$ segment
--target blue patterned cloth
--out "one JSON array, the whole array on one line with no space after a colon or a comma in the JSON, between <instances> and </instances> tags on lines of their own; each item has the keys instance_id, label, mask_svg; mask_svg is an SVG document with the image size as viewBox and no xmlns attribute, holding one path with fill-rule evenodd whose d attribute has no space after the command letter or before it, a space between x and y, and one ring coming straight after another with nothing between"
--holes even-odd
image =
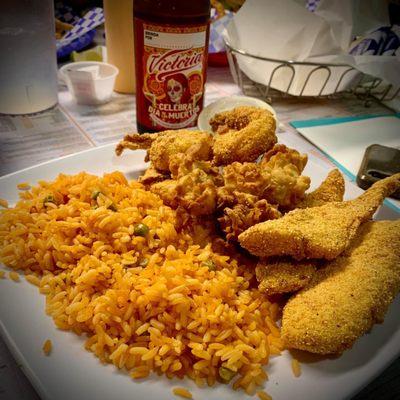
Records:
<instances>
[{"instance_id":1,"label":"blue patterned cloth","mask_svg":"<svg viewBox=\"0 0 400 400\"><path fill-rule=\"evenodd\" d=\"M350 54L355 55L383 55L388 56L395 55L396 51L400 46L400 27L396 25L392 27L386 26L367 33L361 40L357 40L354 44L350 46Z\"/></svg>"},{"instance_id":2,"label":"blue patterned cloth","mask_svg":"<svg viewBox=\"0 0 400 400\"><path fill-rule=\"evenodd\" d=\"M306 7L309 11L314 12L316 9L320 1L321 0L307 0Z\"/></svg>"},{"instance_id":3,"label":"blue patterned cloth","mask_svg":"<svg viewBox=\"0 0 400 400\"><path fill-rule=\"evenodd\" d=\"M102 8L94 8L90 10L81 18L75 14L71 7L65 6L61 3L57 3L55 7L56 11L55 12L56 18L60 19L60 20L74 25L73 29L65 34L63 38L59 39L56 44L57 50L57 57L62 58L66 57L74 51L78 51L86 47L92 42L95 35L95 28L104 23L104 14Z\"/></svg>"},{"instance_id":4,"label":"blue patterned cloth","mask_svg":"<svg viewBox=\"0 0 400 400\"><path fill-rule=\"evenodd\" d=\"M353 55L395 55L400 48L400 26L396 25L391 27L387 26L366 33L364 37L353 42L350 46L349 54ZM307 0L306 7L309 11L314 12L317 8L321 0Z\"/></svg>"},{"instance_id":5,"label":"blue patterned cloth","mask_svg":"<svg viewBox=\"0 0 400 400\"><path fill-rule=\"evenodd\" d=\"M235 14L230 11L226 11L224 16L218 19L217 18L216 10L213 7L211 10L211 23L210 28L209 49L209 53L217 53L225 51L225 47L222 35L223 32L229 23L232 19Z\"/></svg>"}]
</instances>

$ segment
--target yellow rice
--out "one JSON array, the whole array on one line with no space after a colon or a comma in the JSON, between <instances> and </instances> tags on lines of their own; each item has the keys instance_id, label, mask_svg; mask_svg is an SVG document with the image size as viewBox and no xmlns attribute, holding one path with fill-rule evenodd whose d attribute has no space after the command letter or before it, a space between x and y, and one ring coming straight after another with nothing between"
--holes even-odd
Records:
<instances>
[{"instance_id":1,"label":"yellow rice","mask_svg":"<svg viewBox=\"0 0 400 400\"><path fill-rule=\"evenodd\" d=\"M269 394L264 391L259 391L258 393L257 391L257 396L258 396L260 400L272 400L272 398Z\"/></svg>"},{"instance_id":2,"label":"yellow rice","mask_svg":"<svg viewBox=\"0 0 400 400\"><path fill-rule=\"evenodd\" d=\"M297 359L293 359L291 363L292 369L292 371L295 377L299 377L301 374L301 367L299 361Z\"/></svg>"},{"instance_id":3,"label":"yellow rice","mask_svg":"<svg viewBox=\"0 0 400 400\"><path fill-rule=\"evenodd\" d=\"M8 204L7 200L0 198L0 207L7 208L8 208L9 205Z\"/></svg>"},{"instance_id":4,"label":"yellow rice","mask_svg":"<svg viewBox=\"0 0 400 400\"><path fill-rule=\"evenodd\" d=\"M14 208L0 211L0 260L9 267L24 270L27 280L38 285L40 292L46 296L46 310L58 328L87 335L86 348L104 362L112 363L118 368L127 370L132 378L146 378L150 373L165 374L168 378L189 376L199 386L212 385L220 379L220 367L231 372L234 389L242 389L251 395L268 378L263 368L272 354L279 354L283 347L275 321L279 312L279 305L270 303L257 289L249 287L253 274L228 257L212 252L210 244L200 246L197 239L207 235L200 226L192 230L197 234L177 231L177 220L175 211L164 205L159 197L147 191L137 182L128 182L121 173L117 172L98 177L83 173L72 176L61 175L53 182L42 182L36 187L20 193L21 199ZM145 237L134 235L134 226L139 223L147 224L149 231ZM217 270L211 270L204 261L214 261Z\"/></svg>"},{"instance_id":5,"label":"yellow rice","mask_svg":"<svg viewBox=\"0 0 400 400\"><path fill-rule=\"evenodd\" d=\"M46 356L50 355L50 354L52 350L52 344L51 339L50 341L49 339L45 341L42 348L44 353Z\"/></svg>"},{"instance_id":6,"label":"yellow rice","mask_svg":"<svg viewBox=\"0 0 400 400\"><path fill-rule=\"evenodd\" d=\"M25 276L25 279L30 283L34 285L39 287L40 285L41 279L37 276L33 274L29 274Z\"/></svg>"},{"instance_id":7,"label":"yellow rice","mask_svg":"<svg viewBox=\"0 0 400 400\"><path fill-rule=\"evenodd\" d=\"M19 184L18 183L17 188L20 190L28 190L32 187L28 184L30 183L24 182Z\"/></svg>"},{"instance_id":8,"label":"yellow rice","mask_svg":"<svg viewBox=\"0 0 400 400\"><path fill-rule=\"evenodd\" d=\"M19 280L19 275L18 273L14 271L10 271L9 274L9 278L14 281L17 282L19 282L20 278Z\"/></svg>"},{"instance_id":9,"label":"yellow rice","mask_svg":"<svg viewBox=\"0 0 400 400\"><path fill-rule=\"evenodd\" d=\"M186 389L184 388L178 387L173 389L173 394L187 399L192 399L193 397L191 393Z\"/></svg>"}]
</instances>

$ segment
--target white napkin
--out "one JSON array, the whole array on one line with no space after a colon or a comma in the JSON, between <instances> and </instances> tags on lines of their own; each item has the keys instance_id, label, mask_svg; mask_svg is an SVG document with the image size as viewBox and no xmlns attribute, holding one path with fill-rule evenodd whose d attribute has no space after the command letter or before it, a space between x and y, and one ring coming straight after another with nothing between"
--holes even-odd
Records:
<instances>
[{"instance_id":1,"label":"white napkin","mask_svg":"<svg viewBox=\"0 0 400 400\"><path fill-rule=\"evenodd\" d=\"M351 65L358 70L380 78L396 86L400 86L400 57L392 56L352 56L348 54L348 49L354 35L389 24L386 2L379 0L321 0L315 12L310 12L301 4L293 0L247 0L232 21L224 33L225 39L231 46L241 49L253 55L281 60L306 61ZM361 76L357 71L348 72L340 82L341 77L349 68L344 66L331 69L331 76L325 68L314 71L315 66L296 66L293 82L287 87L294 72L288 68L280 68L276 70L271 81L271 74L279 64L237 55L239 65L243 72L256 82L296 95L324 95L344 90L356 84ZM312 74L302 93L303 88L310 73Z\"/></svg>"}]
</instances>

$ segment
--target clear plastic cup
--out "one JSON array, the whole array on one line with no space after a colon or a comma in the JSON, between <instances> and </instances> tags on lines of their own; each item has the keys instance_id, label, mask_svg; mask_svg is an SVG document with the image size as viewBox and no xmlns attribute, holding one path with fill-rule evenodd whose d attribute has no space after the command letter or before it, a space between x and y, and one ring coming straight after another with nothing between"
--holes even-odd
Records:
<instances>
[{"instance_id":1,"label":"clear plastic cup","mask_svg":"<svg viewBox=\"0 0 400 400\"><path fill-rule=\"evenodd\" d=\"M0 64L0 114L27 114L39 112L52 107L57 103L57 72L56 47L53 0L31 0L27 1L1 0L0 5L0 47L1 51Z\"/></svg>"}]
</instances>

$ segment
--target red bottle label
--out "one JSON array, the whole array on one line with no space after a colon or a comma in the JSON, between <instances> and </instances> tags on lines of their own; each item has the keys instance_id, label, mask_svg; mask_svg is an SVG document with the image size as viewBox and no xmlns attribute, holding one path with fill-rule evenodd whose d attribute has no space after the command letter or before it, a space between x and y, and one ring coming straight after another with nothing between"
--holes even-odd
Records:
<instances>
[{"instance_id":1,"label":"red bottle label","mask_svg":"<svg viewBox=\"0 0 400 400\"><path fill-rule=\"evenodd\" d=\"M208 24L185 26L176 26L147 23L135 17L135 38L137 71L137 117L140 124L151 130L180 129L195 126L203 104L207 52L208 30Z\"/></svg>"}]
</instances>

